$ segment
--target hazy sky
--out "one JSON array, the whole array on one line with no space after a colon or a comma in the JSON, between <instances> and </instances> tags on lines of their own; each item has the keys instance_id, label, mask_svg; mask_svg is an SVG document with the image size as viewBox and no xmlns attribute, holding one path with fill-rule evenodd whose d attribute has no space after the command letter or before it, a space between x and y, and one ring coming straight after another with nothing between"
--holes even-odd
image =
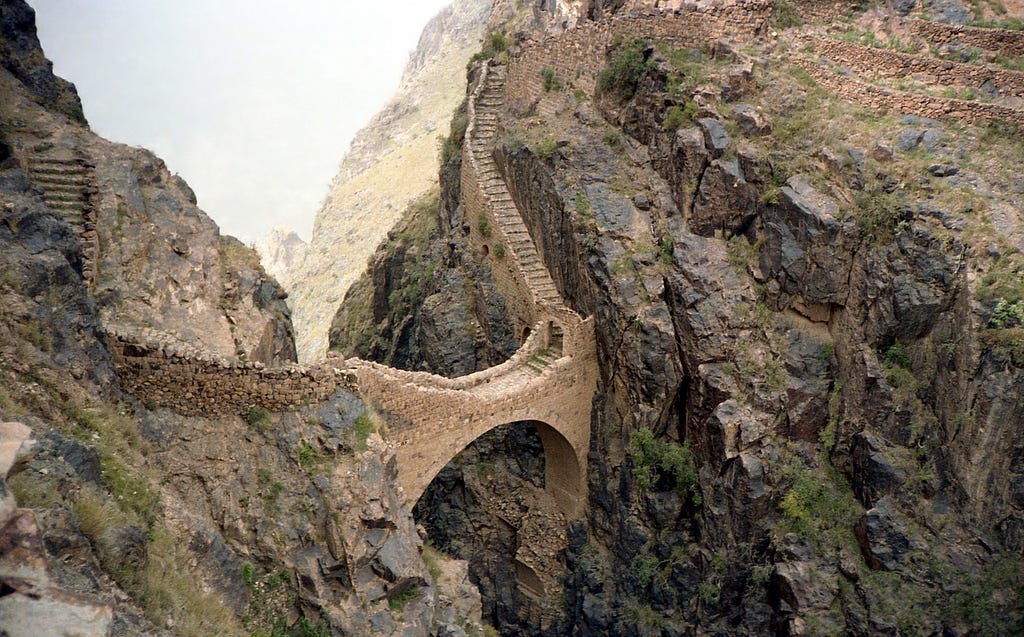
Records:
<instances>
[{"instance_id":1,"label":"hazy sky","mask_svg":"<svg viewBox=\"0 0 1024 637\"><path fill-rule=\"evenodd\" d=\"M28 0L36 10L40 40L57 73L75 83L82 98L86 116L94 130L109 140L148 147L163 158L171 170L183 176L196 192L200 207L215 219L224 231L251 243L275 225L290 225L308 240L314 216L351 138L391 96L423 26L448 0L143 0Z\"/></svg>"}]
</instances>

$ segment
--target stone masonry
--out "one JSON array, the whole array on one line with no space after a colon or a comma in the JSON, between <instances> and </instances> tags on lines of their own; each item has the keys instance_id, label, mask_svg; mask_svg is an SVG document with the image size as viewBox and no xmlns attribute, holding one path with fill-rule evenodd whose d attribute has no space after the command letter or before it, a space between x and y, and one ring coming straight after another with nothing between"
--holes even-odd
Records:
<instances>
[{"instance_id":1,"label":"stone masonry","mask_svg":"<svg viewBox=\"0 0 1024 637\"><path fill-rule=\"evenodd\" d=\"M504 101L503 71L485 64L480 81L469 102L470 123L463 153L463 206L472 222L471 245L490 254L496 286L504 295L514 321L528 334L519 350L508 361L484 371L454 379L421 372L405 371L358 359L328 358L313 365L267 368L261 364L214 358L152 329L119 326L107 329L123 388L149 404L195 415L242 414L257 407L275 411L325 399L341 386L355 389L386 419L389 439L397 448L399 483L412 503L417 501L436 474L472 441L497 426L518 421L533 421L545 448L546 490L566 516L578 516L586 500L586 456L589 448L591 407L597 383L598 369L592 318L585 320L566 307L538 253L491 156L498 112Z\"/></svg>"},{"instance_id":2,"label":"stone masonry","mask_svg":"<svg viewBox=\"0 0 1024 637\"><path fill-rule=\"evenodd\" d=\"M818 55L860 73L867 73L890 78L904 78L910 76L925 76L937 84L948 86L964 85L979 88L988 82L1001 95L1024 96L1024 72L979 64L962 63L918 55L913 55L815 36L811 41Z\"/></svg>"}]
</instances>

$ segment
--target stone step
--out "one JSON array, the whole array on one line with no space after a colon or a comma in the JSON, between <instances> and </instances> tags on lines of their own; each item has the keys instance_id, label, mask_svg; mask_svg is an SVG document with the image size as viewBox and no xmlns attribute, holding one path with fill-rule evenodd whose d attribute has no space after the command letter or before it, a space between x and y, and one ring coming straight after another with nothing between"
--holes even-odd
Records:
<instances>
[{"instance_id":1,"label":"stone step","mask_svg":"<svg viewBox=\"0 0 1024 637\"><path fill-rule=\"evenodd\" d=\"M80 176L84 177L88 175L88 169L78 166L55 166L47 165L29 164L28 169L31 175L67 175Z\"/></svg>"},{"instance_id":2,"label":"stone step","mask_svg":"<svg viewBox=\"0 0 1024 637\"><path fill-rule=\"evenodd\" d=\"M85 198L84 194L80 192L62 191L47 190L44 195L44 199L48 202L67 201L84 202Z\"/></svg>"},{"instance_id":3,"label":"stone step","mask_svg":"<svg viewBox=\"0 0 1024 637\"><path fill-rule=\"evenodd\" d=\"M79 178L73 176L46 174L33 174L30 176L33 181L43 184L66 185L73 185L79 187L84 187L88 184L88 180L83 177Z\"/></svg>"},{"instance_id":4,"label":"stone step","mask_svg":"<svg viewBox=\"0 0 1024 637\"><path fill-rule=\"evenodd\" d=\"M45 203L52 208L81 210L84 206L82 201L78 200L56 200L48 201L44 199Z\"/></svg>"},{"instance_id":5,"label":"stone step","mask_svg":"<svg viewBox=\"0 0 1024 637\"><path fill-rule=\"evenodd\" d=\"M44 188L47 192L67 192L82 193L88 186L79 183L54 182L50 183L45 183Z\"/></svg>"}]
</instances>

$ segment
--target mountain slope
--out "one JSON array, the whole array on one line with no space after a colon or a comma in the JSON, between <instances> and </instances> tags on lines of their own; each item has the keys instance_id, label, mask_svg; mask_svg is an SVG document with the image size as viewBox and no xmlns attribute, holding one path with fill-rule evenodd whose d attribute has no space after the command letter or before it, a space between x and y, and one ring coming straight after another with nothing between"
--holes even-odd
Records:
<instances>
[{"instance_id":1,"label":"mountain slope","mask_svg":"<svg viewBox=\"0 0 1024 637\"><path fill-rule=\"evenodd\" d=\"M447 136L451 115L465 93L465 64L477 50L489 12L490 0L457 0L428 23L404 73L401 85L393 98L354 139L316 217L312 240L299 267L289 270L283 281L290 293L300 359L320 357L325 351L330 321L347 288L364 269L369 256L409 203L419 198L435 184L438 164L438 138Z\"/></svg>"}]
</instances>

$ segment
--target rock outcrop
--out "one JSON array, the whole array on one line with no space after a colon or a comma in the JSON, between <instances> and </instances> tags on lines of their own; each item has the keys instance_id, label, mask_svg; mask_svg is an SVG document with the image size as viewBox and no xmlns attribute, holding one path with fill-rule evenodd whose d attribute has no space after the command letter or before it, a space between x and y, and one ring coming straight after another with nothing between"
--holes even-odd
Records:
<instances>
[{"instance_id":1,"label":"rock outcrop","mask_svg":"<svg viewBox=\"0 0 1024 637\"><path fill-rule=\"evenodd\" d=\"M111 326L152 336L162 356L200 350L214 369L261 370L295 361L291 325L281 288L262 270L253 251L219 231L199 208L189 187L150 152L111 143L94 135L69 105L78 103L72 86L54 77L36 39L31 9L19 0L0 3L4 39L0 41L0 193L0 529L0 632L14 636L82 634L110 637L336 633L393 635L480 634L478 593L466 582L465 565L425 548L397 482L394 454L375 431L379 426L359 398L340 385L308 401L286 397L287 413L273 413L246 402L225 410L191 404L188 417L132 397L114 362L120 354ZM217 391L217 378L196 388Z\"/></svg>"},{"instance_id":2,"label":"rock outcrop","mask_svg":"<svg viewBox=\"0 0 1024 637\"><path fill-rule=\"evenodd\" d=\"M594 316L602 374L594 409L588 519L568 530L563 617L532 615L514 573L516 530L492 505L512 495L527 502L529 434L491 434L443 470L416 511L433 537L471 560L471 577L481 585L485 612L509 634L853 634L1012 632L1021 628L1019 445L1010 431L1019 426L1020 364L1017 272L1022 202L1000 157L1023 157L1019 138L985 131L1016 131L1013 99L967 107L930 89L888 87L884 77L869 77L894 113L869 110L828 81L792 70L813 53L751 38L742 47L695 28L676 39L648 5L614 13L615 22L532 34L512 54L507 92L513 107L493 120L504 143L493 156L560 295L580 314ZM357 284L364 298L394 297L412 277L393 242L375 255L374 277ZM453 248L414 260L435 281L468 253L460 238L481 222L441 224L441 239ZM452 347L469 328L465 316L450 312L444 325L416 309L399 315L403 334L440 333ZM389 339L388 358L429 365L410 340ZM466 197L442 187L441 210L466 213ZM623 33L594 51L584 33ZM857 8L851 3L820 3L824 18ZM921 116L923 103L942 106L945 122ZM741 11L730 3L702 3L698 11ZM615 75L633 68L635 88ZM997 230L977 214L992 209ZM884 23L873 13L855 27ZM442 184L452 182L452 165L442 172ZM371 330L388 329L382 313ZM358 308L346 301L339 318ZM775 13L771 26L793 17ZM632 36L656 41L634 46Z\"/></svg>"}]
</instances>

